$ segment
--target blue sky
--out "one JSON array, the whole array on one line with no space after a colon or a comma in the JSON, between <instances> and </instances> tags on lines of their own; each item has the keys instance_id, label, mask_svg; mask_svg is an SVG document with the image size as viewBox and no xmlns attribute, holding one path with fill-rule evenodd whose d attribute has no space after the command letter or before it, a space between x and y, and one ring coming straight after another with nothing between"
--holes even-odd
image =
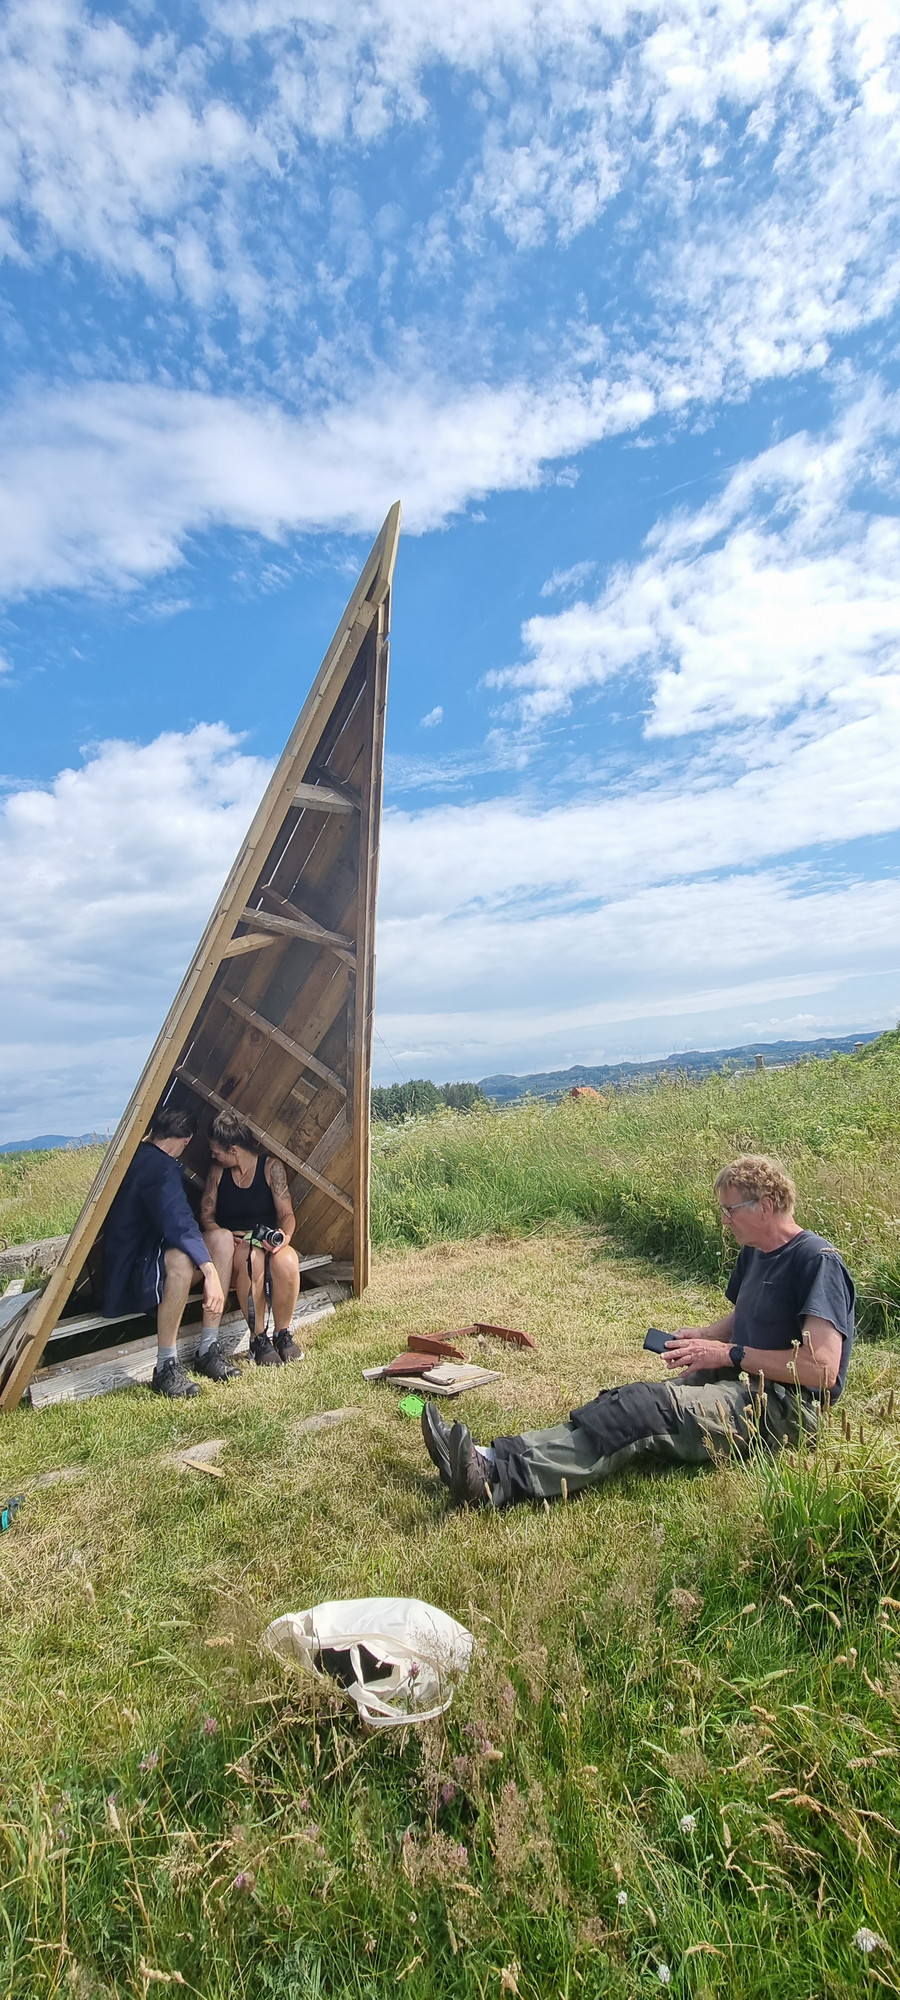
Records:
<instances>
[{"instance_id":1,"label":"blue sky","mask_svg":"<svg viewBox=\"0 0 900 2000\"><path fill-rule=\"evenodd\" d=\"M211 0L192 9L10 0L0 18L0 353L0 687L4 938L0 1137L101 1127L117 1118L381 517L399 495L405 523L396 581L380 919L376 1074L458 1077L883 1026L898 1018L900 239L900 67L896 10L854 0L667 0L666 9L616 0Z\"/></svg>"}]
</instances>

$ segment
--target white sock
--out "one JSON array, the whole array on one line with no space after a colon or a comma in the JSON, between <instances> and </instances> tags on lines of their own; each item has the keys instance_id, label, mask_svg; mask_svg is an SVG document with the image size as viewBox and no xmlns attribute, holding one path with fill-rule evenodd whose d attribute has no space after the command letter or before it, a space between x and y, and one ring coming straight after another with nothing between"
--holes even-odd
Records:
<instances>
[{"instance_id":1,"label":"white sock","mask_svg":"<svg viewBox=\"0 0 900 2000\"><path fill-rule=\"evenodd\" d=\"M205 1355L217 1342L218 1326L202 1326L199 1350L199 1356Z\"/></svg>"},{"instance_id":2,"label":"white sock","mask_svg":"<svg viewBox=\"0 0 900 2000\"><path fill-rule=\"evenodd\" d=\"M161 1370L165 1364L177 1359L177 1339L172 1341L170 1345L165 1345L159 1340L156 1368Z\"/></svg>"},{"instance_id":3,"label":"white sock","mask_svg":"<svg viewBox=\"0 0 900 2000\"><path fill-rule=\"evenodd\" d=\"M479 1445L475 1447L480 1458L493 1468L495 1463L495 1452L493 1446Z\"/></svg>"}]
</instances>

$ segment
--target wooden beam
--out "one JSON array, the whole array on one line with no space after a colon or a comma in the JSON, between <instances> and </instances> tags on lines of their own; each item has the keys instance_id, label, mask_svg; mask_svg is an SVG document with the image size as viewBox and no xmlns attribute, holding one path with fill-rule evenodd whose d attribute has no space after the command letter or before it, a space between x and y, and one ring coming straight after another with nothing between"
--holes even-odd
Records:
<instances>
[{"instance_id":1,"label":"wooden beam","mask_svg":"<svg viewBox=\"0 0 900 2000\"><path fill-rule=\"evenodd\" d=\"M254 924L279 936L299 938L326 947L351 967L356 963L352 940L339 933L331 932L319 925L310 917L298 910L290 917L247 908L243 913L243 921ZM269 890L269 895L276 893Z\"/></svg>"},{"instance_id":2,"label":"wooden beam","mask_svg":"<svg viewBox=\"0 0 900 2000\"><path fill-rule=\"evenodd\" d=\"M347 1086L335 1072L281 1030L243 1002L240 998L220 991L219 997L230 1009L288 1053L346 1098Z\"/></svg>"},{"instance_id":3,"label":"wooden beam","mask_svg":"<svg viewBox=\"0 0 900 2000\"><path fill-rule=\"evenodd\" d=\"M358 789L345 780L338 777L323 763L313 763L310 767L310 774L317 783L321 782L354 809L359 809L361 804L361 796Z\"/></svg>"},{"instance_id":4,"label":"wooden beam","mask_svg":"<svg viewBox=\"0 0 900 2000\"><path fill-rule=\"evenodd\" d=\"M383 753L389 664L390 580L388 576L374 631L368 640L373 656L368 672L365 697L369 718L366 765L363 773L358 864L356 971L352 1024L348 1019L348 1035L353 1047L351 1107L354 1136L354 1168L353 1172L355 1293L358 1297L368 1285L370 1257L369 1213L371 1164L370 1108L375 978L375 906L379 857L383 777Z\"/></svg>"},{"instance_id":5,"label":"wooden beam","mask_svg":"<svg viewBox=\"0 0 900 2000\"><path fill-rule=\"evenodd\" d=\"M256 951L263 949L279 941L274 934L264 934L257 932L244 934L236 937L224 948L221 954L222 959L229 959L245 953Z\"/></svg>"},{"instance_id":6,"label":"wooden beam","mask_svg":"<svg viewBox=\"0 0 900 2000\"><path fill-rule=\"evenodd\" d=\"M300 808L349 815L359 810L359 802L350 798L330 785L321 785L305 782L298 784L293 801L294 806Z\"/></svg>"},{"instance_id":7,"label":"wooden beam","mask_svg":"<svg viewBox=\"0 0 900 2000\"><path fill-rule=\"evenodd\" d=\"M257 1124L241 1109L232 1104L191 1074L184 1065L176 1065L175 1074L200 1096L220 1111L236 1112L262 1146L291 1167L292 1171L313 1183L323 1193L349 1213L353 1212L353 1201L341 1190L304 1162Z\"/></svg>"}]
</instances>

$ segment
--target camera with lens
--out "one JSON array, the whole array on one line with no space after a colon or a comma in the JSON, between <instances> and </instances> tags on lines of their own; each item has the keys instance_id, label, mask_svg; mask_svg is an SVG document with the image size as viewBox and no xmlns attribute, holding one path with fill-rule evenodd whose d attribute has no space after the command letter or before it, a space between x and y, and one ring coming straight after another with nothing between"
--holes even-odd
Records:
<instances>
[{"instance_id":1,"label":"camera with lens","mask_svg":"<svg viewBox=\"0 0 900 2000\"><path fill-rule=\"evenodd\" d=\"M272 1251L278 1251L284 1244L286 1239L284 1232L279 1229L263 1225L256 1225L247 1235L245 1239L249 1247Z\"/></svg>"}]
</instances>

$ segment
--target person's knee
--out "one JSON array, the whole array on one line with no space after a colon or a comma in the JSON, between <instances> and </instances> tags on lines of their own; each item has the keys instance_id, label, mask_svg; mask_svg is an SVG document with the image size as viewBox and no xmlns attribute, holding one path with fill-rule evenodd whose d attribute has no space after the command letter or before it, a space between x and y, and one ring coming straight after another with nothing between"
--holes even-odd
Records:
<instances>
[{"instance_id":1,"label":"person's knee","mask_svg":"<svg viewBox=\"0 0 900 2000\"><path fill-rule=\"evenodd\" d=\"M186 1252L174 1247L166 1247L164 1259L167 1283L189 1290L197 1273L197 1268Z\"/></svg>"},{"instance_id":2,"label":"person's knee","mask_svg":"<svg viewBox=\"0 0 900 2000\"><path fill-rule=\"evenodd\" d=\"M291 1278L299 1279L300 1270L298 1254L292 1245L285 1244L273 1255L272 1262L279 1272Z\"/></svg>"},{"instance_id":3,"label":"person's knee","mask_svg":"<svg viewBox=\"0 0 900 2000\"><path fill-rule=\"evenodd\" d=\"M223 1261L227 1257L233 1260L235 1252L235 1244L233 1235L230 1230L215 1225L204 1231L204 1239L214 1261L220 1257Z\"/></svg>"}]
</instances>

